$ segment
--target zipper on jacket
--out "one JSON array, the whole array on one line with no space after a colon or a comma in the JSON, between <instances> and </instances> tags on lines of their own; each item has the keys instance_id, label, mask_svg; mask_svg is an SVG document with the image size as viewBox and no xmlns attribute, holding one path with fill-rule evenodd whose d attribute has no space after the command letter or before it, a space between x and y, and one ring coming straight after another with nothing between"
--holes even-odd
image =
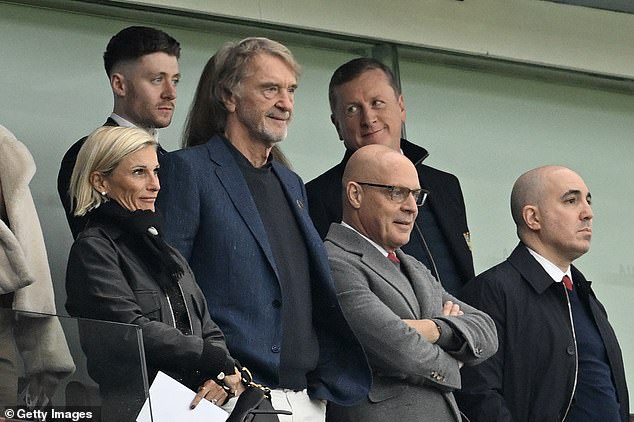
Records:
<instances>
[{"instance_id":1,"label":"zipper on jacket","mask_svg":"<svg viewBox=\"0 0 634 422\"><path fill-rule=\"evenodd\" d=\"M563 283L561 283L565 293L568 309L568 313L571 325L574 345L575 347L575 362L574 381L572 391L566 411L561 421L565 420L568 414L573 401L577 383L578 377L578 355L576 335L570 300L568 292L565 286L563 286Z\"/></svg>"},{"instance_id":2,"label":"zipper on jacket","mask_svg":"<svg viewBox=\"0 0 634 422\"><path fill-rule=\"evenodd\" d=\"M180 282L177 282L178 287L184 302L185 307L187 316L188 316L188 321L191 335L192 334L194 334L192 322L192 317L187 303L187 299L185 296L181 286Z\"/></svg>"},{"instance_id":3,"label":"zipper on jacket","mask_svg":"<svg viewBox=\"0 0 634 422\"><path fill-rule=\"evenodd\" d=\"M191 315L187 301L179 281L177 285L183 299L188 319L189 327L191 333L193 334L193 329ZM175 316L169 295L165 294L172 319L172 327L176 328Z\"/></svg>"},{"instance_id":4,"label":"zipper on jacket","mask_svg":"<svg viewBox=\"0 0 634 422\"><path fill-rule=\"evenodd\" d=\"M175 317L171 303L170 299L168 294L165 293L165 298L166 296L168 306L172 320L171 321L173 328L176 328Z\"/></svg>"}]
</instances>

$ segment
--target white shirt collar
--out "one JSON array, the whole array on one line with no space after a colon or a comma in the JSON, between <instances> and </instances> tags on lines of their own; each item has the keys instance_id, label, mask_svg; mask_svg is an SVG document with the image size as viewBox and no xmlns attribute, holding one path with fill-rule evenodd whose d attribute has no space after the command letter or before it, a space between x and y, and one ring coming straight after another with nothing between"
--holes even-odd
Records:
<instances>
[{"instance_id":1,"label":"white shirt collar","mask_svg":"<svg viewBox=\"0 0 634 422\"><path fill-rule=\"evenodd\" d=\"M357 230L345 222L341 221L341 225L347 228L356 232L357 233L366 240L378 250L386 257L387 257L388 253L385 249L375 242L361 233Z\"/></svg>"},{"instance_id":2,"label":"white shirt collar","mask_svg":"<svg viewBox=\"0 0 634 422\"><path fill-rule=\"evenodd\" d=\"M555 282L561 282L564 276L564 275L568 275L572 281L570 265L565 272L563 271L554 264L547 259L536 252L527 246L526 247L529 252L537 261L544 269Z\"/></svg>"},{"instance_id":3,"label":"white shirt collar","mask_svg":"<svg viewBox=\"0 0 634 422\"><path fill-rule=\"evenodd\" d=\"M119 126L124 127L138 127L138 126L129 121L124 118L113 112L112 112L110 116L110 118L114 120ZM144 129L146 130L158 141L158 131L155 129Z\"/></svg>"}]
</instances>

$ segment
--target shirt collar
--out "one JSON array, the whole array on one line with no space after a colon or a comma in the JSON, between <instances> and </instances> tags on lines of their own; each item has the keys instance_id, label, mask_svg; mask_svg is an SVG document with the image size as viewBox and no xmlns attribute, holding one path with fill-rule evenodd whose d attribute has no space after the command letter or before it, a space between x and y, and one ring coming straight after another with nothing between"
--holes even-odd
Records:
<instances>
[{"instance_id":1,"label":"shirt collar","mask_svg":"<svg viewBox=\"0 0 634 422\"><path fill-rule=\"evenodd\" d=\"M116 122L119 126L124 127L138 127L138 126L129 121L124 118L113 112L112 112L110 116L110 118ZM158 131L154 128L151 129L147 128L145 130L157 140L158 143Z\"/></svg>"},{"instance_id":2,"label":"shirt collar","mask_svg":"<svg viewBox=\"0 0 634 422\"><path fill-rule=\"evenodd\" d=\"M526 247L530 253L549 275L555 282L561 282L564 276L564 275L568 275L572 281L571 269L569 265L565 272L558 267L547 259L539 254L535 251L528 247Z\"/></svg>"},{"instance_id":3,"label":"shirt collar","mask_svg":"<svg viewBox=\"0 0 634 422\"><path fill-rule=\"evenodd\" d=\"M380 252L386 257L387 257L388 253L385 249L375 242L361 233L357 230L348 224L346 222L342 221L341 225L347 228L352 230L357 233L366 240Z\"/></svg>"}]
</instances>

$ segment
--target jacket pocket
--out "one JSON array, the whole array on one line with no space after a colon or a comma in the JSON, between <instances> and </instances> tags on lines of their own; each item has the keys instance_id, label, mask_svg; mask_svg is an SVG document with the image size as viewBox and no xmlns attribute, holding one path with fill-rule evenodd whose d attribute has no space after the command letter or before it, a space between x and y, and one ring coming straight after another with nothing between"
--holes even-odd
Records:
<instances>
[{"instance_id":1,"label":"jacket pocket","mask_svg":"<svg viewBox=\"0 0 634 422\"><path fill-rule=\"evenodd\" d=\"M161 321L161 307L159 293L155 291L147 290L135 290L134 293L138 304L141 309L143 315L149 319L155 321Z\"/></svg>"}]
</instances>

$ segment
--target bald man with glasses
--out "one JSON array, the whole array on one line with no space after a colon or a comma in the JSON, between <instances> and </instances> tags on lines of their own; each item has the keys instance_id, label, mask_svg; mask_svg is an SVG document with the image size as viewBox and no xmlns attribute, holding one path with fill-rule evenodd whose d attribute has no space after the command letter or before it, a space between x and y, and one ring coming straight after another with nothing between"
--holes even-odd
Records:
<instances>
[{"instance_id":1,"label":"bald man with glasses","mask_svg":"<svg viewBox=\"0 0 634 422\"><path fill-rule=\"evenodd\" d=\"M423 264L399 249L408 242L420 207L428 194L421 188L416 169L409 159L393 149L382 145L368 145L356 151L346 165L342 182L343 221L330 226L325 243L340 305L346 319L363 347L372 370L372 387L367 397L354 406L345 407L329 404L328 421L335 422L402 420L407 421L460 421L460 414L452 392L461 387L460 368L463 364L476 365L497 351L497 337L493 321L485 314L451 296Z\"/></svg>"}]
</instances>

